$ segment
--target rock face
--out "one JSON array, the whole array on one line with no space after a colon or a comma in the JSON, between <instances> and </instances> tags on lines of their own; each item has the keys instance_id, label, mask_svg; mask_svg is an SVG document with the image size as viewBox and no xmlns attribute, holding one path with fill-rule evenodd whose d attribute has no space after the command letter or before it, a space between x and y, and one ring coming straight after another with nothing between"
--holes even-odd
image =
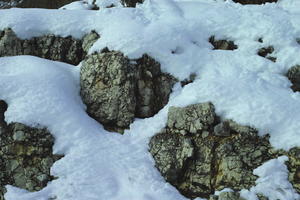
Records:
<instances>
[{"instance_id":1,"label":"rock face","mask_svg":"<svg viewBox=\"0 0 300 200\"><path fill-rule=\"evenodd\" d=\"M286 75L290 81L291 81L292 85L291 87L294 92L299 91L300 91L300 65L296 65L289 69Z\"/></svg>"},{"instance_id":2,"label":"rock face","mask_svg":"<svg viewBox=\"0 0 300 200\"><path fill-rule=\"evenodd\" d=\"M144 0L121 0L121 2L124 6L129 7L135 7L137 3L143 3Z\"/></svg>"},{"instance_id":3,"label":"rock face","mask_svg":"<svg viewBox=\"0 0 300 200\"><path fill-rule=\"evenodd\" d=\"M254 184L257 177L252 174L252 171L273 156L270 152L271 147L268 141L268 137L259 137L256 130L250 127L240 125L230 120L220 121L214 110L214 106L210 103L203 103L189 106L182 108L171 107L169 111L168 118L167 127L152 138L149 145L150 151L154 158L156 166L164 178L178 189L181 193L190 198L201 197L207 198L217 190L219 191L225 188L230 188L234 190L239 190L243 188L249 188Z\"/></svg>"},{"instance_id":4,"label":"rock face","mask_svg":"<svg viewBox=\"0 0 300 200\"><path fill-rule=\"evenodd\" d=\"M279 0L233 0L234 2L242 4L260 4L271 3L276 2Z\"/></svg>"},{"instance_id":5,"label":"rock face","mask_svg":"<svg viewBox=\"0 0 300 200\"><path fill-rule=\"evenodd\" d=\"M9 8L13 7L26 8L39 8L56 9L62 7L62 6L70 3L76 1L74 0L1 0L0 3L0 8Z\"/></svg>"},{"instance_id":6,"label":"rock face","mask_svg":"<svg viewBox=\"0 0 300 200\"><path fill-rule=\"evenodd\" d=\"M89 34L84 37L83 41L72 38L71 36L67 37L60 37L53 35L47 35L39 37L35 37L28 40L22 40L18 38L14 32L10 29L6 29L0 32L0 57L6 56L27 55L31 55L52 60L64 62L75 65L79 64L79 62L83 60L88 50L92 45L99 37L98 33L93 32Z\"/></svg>"},{"instance_id":7,"label":"rock face","mask_svg":"<svg viewBox=\"0 0 300 200\"><path fill-rule=\"evenodd\" d=\"M218 50L216 49L223 50L233 50L238 48L238 46L234 44L234 42L233 41L223 40L216 40L214 36L212 36L209 38L209 42L214 46L214 50Z\"/></svg>"},{"instance_id":8,"label":"rock face","mask_svg":"<svg viewBox=\"0 0 300 200\"><path fill-rule=\"evenodd\" d=\"M54 178L50 175L50 168L61 156L52 154L52 147L54 143L54 139L46 129L42 129L32 128L19 123L11 123L8 126L4 120L4 113L7 107L6 103L4 101L0 101L0 199L3 200L3 197L5 190L4 186L8 184L32 191L40 190L46 186L47 182Z\"/></svg>"},{"instance_id":9,"label":"rock face","mask_svg":"<svg viewBox=\"0 0 300 200\"><path fill-rule=\"evenodd\" d=\"M111 52L107 51L99 54L90 55L82 64L81 73L81 96L84 102L87 106L87 112L94 118L101 123L108 129L122 132L122 129L128 128L129 124L133 121L134 117L148 117L152 116L162 108L167 102L173 86L175 82L174 78L167 74L161 73L159 63L146 55L139 59L132 61L119 52Z\"/></svg>"}]
</instances>

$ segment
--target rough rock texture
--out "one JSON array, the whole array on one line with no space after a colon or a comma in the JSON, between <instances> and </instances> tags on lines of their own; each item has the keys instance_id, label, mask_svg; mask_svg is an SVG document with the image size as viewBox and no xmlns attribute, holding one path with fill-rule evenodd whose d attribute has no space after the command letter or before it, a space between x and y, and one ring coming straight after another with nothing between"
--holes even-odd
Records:
<instances>
[{"instance_id":1,"label":"rough rock texture","mask_svg":"<svg viewBox=\"0 0 300 200\"><path fill-rule=\"evenodd\" d=\"M267 46L269 47L264 47L258 50L257 54L262 57L264 57L272 61L272 62L276 62L276 57L270 56L268 55L271 54L274 52L274 47L272 46Z\"/></svg>"},{"instance_id":2,"label":"rough rock texture","mask_svg":"<svg viewBox=\"0 0 300 200\"><path fill-rule=\"evenodd\" d=\"M290 81L291 81L292 85L291 87L294 92L299 91L300 91L300 65L296 65L296 66L291 67L288 71L286 75Z\"/></svg>"},{"instance_id":3,"label":"rough rock texture","mask_svg":"<svg viewBox=\"0 0 300 200\"><path fill-rule=\"evenodd\" d=\"M90 55L82 64L81 73L81 96L84 102L87 106L87 112L94 118L101 123L108 129L122 132L122 129L128 128L134 117L148 117L152 116L156 113L167 103L172 87L176 80L169 75L161 72L159 63L146 55L139 59L131 61L120 52L114 52L106 51L99 54Z\"/></svg>"},{"instance_id":4,"label":"rough rock texture","mask_svg":"<svg viewBox=\"0 0 300 200\"><path fill-rule=\"evenodd\" d=\"M153 137L150 142L150 151L154 158L158 169L166 180L176 187L181 193L190 198L203 197L207 198L217 190L219 191L225 188L230 188L235 190L239 190L243 188L249 188L254 184L257 177L252 174L252 171L266 161L272 158L271 148L267 136L263 137L259 137L256 130L250 127L240 125L230 120L223 121L221 122L214 112L214 106L210 103L203 103L188 106L184 108L171 107L169 111L168 118L167 127L158 134Z\"/></svg>"},{"instance_id":5,"label":"rough rock texture","mask_svg":"<svg viewBox=\"0 0 300 200\"><path fill-rule=\"evenodd\" d=\"M262 4L276 2L279 0L233 0L234 2L242 4Z\"/></svg>"},{"instance_id":6,"label":"rough rock texture","mask_svg":"<svg viewBox=\"0 0 300 200\"><path fill-rule=\"evenodd\" d=\"M218 49L221 50L233 50L238 48L238 46L234 44L234 42L233 41L223 40L216 40L214 36L212 36L209 38L209 42L214 46L214 50Z\"/></svg>"},{"instance_id":7,"label":"rough rock texture","mask_svg":"<svg viewBox=\"0 0 300 200\"><path fill-rule=\"evenodd\" d=\"M209 199L210 200L245 200L244 198L240 197L240 194L236 192L224 192L220 193L217 197L217 195L211 195Z\"/></svg>"},{"instance_id":8,"label":"rough rock texture","mask_svg":"<svg viewBox=\"0 0 300 200\"><path fill-rule=\"evenodd\" d=\"M295 190L299 193L300 193L300 148L298 147L296 148L292 148L287 154L287 155L289 158L289 159L286 163L288 167L290 173L289 174L289 180L292 184Z\"/></svg>"},{"instance_id":9,"label":"rough rock texture","mask_svg":"<svg viewBox=\"0 0 300 200\"><path fill-rule=\"evenodd\" d=\"M76 0L1 0L0 3L0 8L9 8L13 7L26 8L40 8L55 9L59 8L65 5L75 1Z\"/></svg>"},{"instance_id":10,"label":"rough rock texture","mask_svg":"<svg viewBox=\"0 0 300 200\"><path fill-rule=\"evenodd\" d=\"M121 0L121 2L124 6L129 7L135 7L137 3L143 3L144 0Z\"/></svg>"},{"instance_id":11,"label":"rough rock texture","mask_svg":"<svg viewBox=\"0 0 300 200\"><path fill-rule=\"evenodd\" d=\"M47 35L39 37L35 37L28 40L20 40L12 30L8 28L3 31L0 31L0 57L6 56L27 55L31 55L52 60L64 62L76 65L83 60L88 50L92 45L99 37L98 33L93 32L86 35L82 41L72 38L71 36L67 37L60 37L53 35Z\"/></svg>"},{"instance_id":12,"label":"rough rock texture","mask_svg":"<svg viewBox=\"0 0 300 200\"><path fill-rule=\"evenodd\" d=\"M32 191L40 190L46 186L47 182L55 178L50 175L50 168L56 160L57 160L62 156L52 154L52 147L54 143L54 139L49 132L45 129L31 128L19 123L12 123L7 125L4 120L4 113L7 107L6 103L4 101L0 101L0 200L4 199L3 195L5 191L4 186L8 184Z\"/></svg>"}]
</instances>

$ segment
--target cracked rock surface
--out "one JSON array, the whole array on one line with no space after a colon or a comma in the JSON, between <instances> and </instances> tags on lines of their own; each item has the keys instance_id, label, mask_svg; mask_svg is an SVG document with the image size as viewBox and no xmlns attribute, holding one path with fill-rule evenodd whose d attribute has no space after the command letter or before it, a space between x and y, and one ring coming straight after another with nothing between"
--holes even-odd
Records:
<instances>
[{"instance_id":1,"label":"cracked rock surface","mask_svg":"<svg viewBox=\"0 0 300 200\"><path fill-rule=\"evenodd\" d=\"M75 39L70 36L68 37L61 37L53 35L47 35L39 37L34 37L30 39L20 40L13 31L13 30L8 28L0 32L0 57L8 56L25 55L30 55L48 59L58 61L64 62L75 65L79 64L84 58L88 50L92 45L99 37L98 33L92 32L86 35L82 40Z\"/></svg>"},{"instance_id":2,"label":"cracked rock surface","mask_svg":"<svg viewBox=\"0 0 300 200\"><path fill-rule=\"evenodd\" d=\"M109 51L91 55L83 62L80 74L81 80L81 96L84 102L87 106L87 113L101 123L109 130L121 132L123 129L128 128L134 117L142 117L140 118L150 117L157 113L168 101L169 95L176 80L171 76L160 71L160 64L153 59L146 55L139 59L132 61L119 52Z\"/></svg>"},{"instance_id":3,"label":"cracked rock surface","mask_svg":"<svg viewBox=\"0 0 300 200\"><path fill-rule=\"evenodd\" d=\"M4 119L4 113L7 109L7 105L4 101L0 101L0 199L3 200L5 191L4 186L9 184L18 187L31 191L36 191L40 190L47 185L48 182L54 179L50 174L50 169L54 162L61 158L61 155L52 155L52 147L54 143L54 137L44 128L32 128L19 123L12 123L7 125Z\"/></svg>"},{"instance_id":4,"label":"cracked rock surface","mask_svg":"<svg viewBox=\"0 0 300 200\"><path fill-rule=\"evenodd\" d=\"M270 151L271 146L268 140L268 136L263 137L259 137L256 130L250 127L240 125L230 120L220 121L218 116L214 113L214 106L210 103L204 103L187 106L183 108L172 107L169 109L167 127L152 138L149 145L150 151L154 158L156 166L164 178L173 185L184 195L190 198L201 197L207 198L216 191L220 191L225 188L230 188L234 190L239 190L245 188L249 188L255 184L256 176L252 174L253 170L274 156Z\"/></svg>"}]
</instances>

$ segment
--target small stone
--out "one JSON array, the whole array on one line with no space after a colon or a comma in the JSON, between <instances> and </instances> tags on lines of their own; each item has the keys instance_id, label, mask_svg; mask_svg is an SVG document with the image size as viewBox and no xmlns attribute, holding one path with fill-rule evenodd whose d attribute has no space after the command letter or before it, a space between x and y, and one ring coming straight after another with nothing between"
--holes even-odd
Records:
<instances>
[{"instance_id":1,"label":"small stone","mask_svg":"<svg viewBox=\"0 0 300 200\"><path fill-rule=\"evenodd\" d=\"M222 137L230 136L230 132L231 132L229 124L227 121L223 121L225 122L222 122L214 127L214 134L217 136L224 136Z\"/></svg>"},{"instance_id":2,"label":"small stone","mask_svg":"<svg viewBox=\"0 0 300 200\"><path fill-rule=\"evenodd\" d=\"M13 140L15 140L17 142L24 141L26 138L25 133L22 131L18 131L14 132L13 136Z\"/></svg>"}]
</instances>

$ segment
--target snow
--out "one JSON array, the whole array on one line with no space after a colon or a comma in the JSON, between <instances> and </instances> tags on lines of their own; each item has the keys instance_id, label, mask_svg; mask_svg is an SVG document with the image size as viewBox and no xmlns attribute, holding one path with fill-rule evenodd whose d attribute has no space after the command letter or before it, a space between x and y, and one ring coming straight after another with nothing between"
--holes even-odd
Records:
<instances>
[{"instance_id":1,"label":"snow","mask_svg":"<svg viewBox=\"0 0 300 200\"><path fill-rule=\"evenodd\" d=\"M241 190L241 196L249 200L258 200L254 194L262 194L271 200L300 199L300 195L294 190L292 185L288 180L288 169L284 163L289 159L285 156L278 157L280 158L270 160L254 170L254 174L260 177L256 181L256 185L249 190Z\"/></svg>"},{"instance_id":2,"label":"snow","mask_svg":"<svg viewBox=\"0 0 300 200\"><path fill-rule=\"evenodd\" d=\"M168 72L182 80L186 78L192 73L198 74L196 80L183 88L179 84L175 86L168 105L152 118L136 119L124 135L106 132L102 126L87 115L79 94L79 67L29 56L8 57L0 58L0 99L7 101L9 107L5 115L6 122L19 122L35 126L46 126L56 138L54 153L62 153L66 156L55 163L50 173L60 178L53 181L41 191L32 193L9 186L5 198L9 200L40 200L55 196L60 200L97 200L101 199L114 200L128 200L185 199L177 190L163 180L159 173L154 167L154 162L148 151L148 139L165 126L168 108L172 106L185 106L191 104L210 101L215 105L217 114L223 118L232 119L242 124L256 127L262 135L269 132L271 144L277 148L289 149L300 145L299 135L300 125L300 92L294 93L290 88L291 84L284 75L290 67L300 62L300 48L295 39L300 37L300 13L298 0L281 0L278 4L252 5L243 6L229 1L197 0L191 1L148 0L135 8L123 8L119 6L112 8L105 8L108 1L97 1L104 3L99 11L85 10L79 2L69 5L66 10L26 9L16 9L0 10L0 30L10 26L23 39L50 33L63 36L71 35L77 39L94 29L102 36L94 45L89 53L100 50L105 47L123 52L131 58L138 58L144 53L148 53L161 63L163 71ZM254 172L262 178L258 179L257 185L246 194L253 196L256 191L262 192L262 188L266 187L270 192L280 187L285 193L284 200L293 200L297 199L286 179L286 168L283 163L284 157L269 162ZM233 40L239 47L235 51L213 50L208 38L214 34L216 38ZM256 55L258 48L274 45L275 51L273 55L277 57L276 64ZM269 173L263 171L270 167L275 169ZM263 43L256 41L262 37ZM267 196L273 199L271 192ZM279 198L279 193L273 193ZM270 181L277 184L270 185Z\"/></svg>"}]
</instances>

